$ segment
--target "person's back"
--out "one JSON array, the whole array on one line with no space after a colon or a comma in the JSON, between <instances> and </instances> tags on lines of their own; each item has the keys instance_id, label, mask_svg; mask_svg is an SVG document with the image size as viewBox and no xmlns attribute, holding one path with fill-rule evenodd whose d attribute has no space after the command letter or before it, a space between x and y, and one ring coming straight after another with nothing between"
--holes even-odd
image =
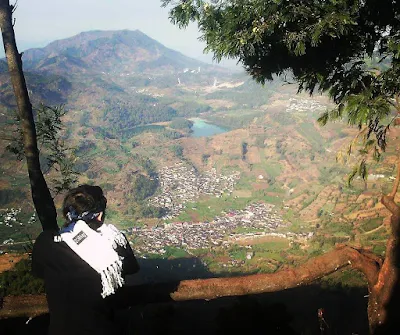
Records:
<instances>
[{"instance_id":1,"label":"person's back","mask_svg":"<svg viewBox=\"0 0 400 335\"><path fill-rule=\"evenodd\" d=\"M100 188L92 186L84 185L69 192L64 201L64 214L67 219L67 224L60 232L50 231L43 231L34 243L32 269L35 274L44 279L50 314L50 321L49 334L53 335L74 334L118 334L117 327L113 322L113 311L115 294L123 282L123 275L137 272L139 267L126 238L111 225L103 225L104 213L106 201ZM85 202L84 206L78 202Z\"/></svg>"}]
</instances>

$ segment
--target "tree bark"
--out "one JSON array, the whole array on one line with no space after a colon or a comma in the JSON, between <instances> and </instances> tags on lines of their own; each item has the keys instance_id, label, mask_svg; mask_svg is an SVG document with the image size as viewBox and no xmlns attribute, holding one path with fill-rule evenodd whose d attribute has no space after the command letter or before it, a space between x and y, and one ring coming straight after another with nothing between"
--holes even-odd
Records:
<instances>
[{"instance_id":1,"label":"tree bark","mask_svg":"<svg viewBox=\"0 0 400 335\"><path fill-rule=\"evenodd\" d=\"M212 299L224 296L235 296L273 292L287 289L309 284L314 281L337 271L342 268L350 266L363 272L368 282L375 282L378 274L378 265L375 260L371 259L359 251L350 247L339 247L339 248L320 256L311 259L296 268L285 269L271 274L258 274L240 277L224 278L217 278L197 280L186 280L180 282L175 292L170 293L172 300L178 301L192 299Z\"/></svg>"},{"instance_id":2,"label":"tree bark","mask_svg":"<svg viewBox=\"0 0 400 335\"><path fill-rule=\"evenodd\" d=\"M371 333L376 334L390 334L399 330L400 324L398 313L400 310L400 273L399 269L400 263L400 207L394 201L395 192L392 191L391 194L382 197L381 201L392 214L390 223L391 234L387 242L386 248L385 259L381 267L376 283L370 287L370 291L368 311ZM398 182L394 184L398 187Z\"/></svg>"},{"instance_id":3,"label":"tree bark","mask_svg":"<svg viewBox=\"0 0 400 335\"><path fill-rule=\"evenodd\" d=\"M41 170L39 160L39 153L37 145L36 131L34 122L32 106L29 97L22 68L22 55L18 52L16 44L12 20L12 14L14 7L9 4L9 0L0 0L0 25L8 67L16 99L23 137L24 150L27 164L32 196L35 208L43 229L58 229L56 218L57 214L53 200Z\"/></svg>"}]
</instances>

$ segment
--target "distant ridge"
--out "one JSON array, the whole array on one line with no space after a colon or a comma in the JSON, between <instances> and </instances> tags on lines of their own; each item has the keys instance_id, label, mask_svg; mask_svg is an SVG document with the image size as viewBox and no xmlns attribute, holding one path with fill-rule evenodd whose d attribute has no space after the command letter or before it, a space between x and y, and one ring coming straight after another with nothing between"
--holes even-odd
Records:
<instances>
[{"instance_id":1,"label":"distant ridge","mask_svg":"<svg viewBox=\"0 0 400 335\"><path fill-rule=\"evenodd\" d=\"M212 67L212 66L186 56L181 53L168 48L140 31L120 30L116 31L93 31L83 32L72 37L52 42L45 47L26 50L23 55L24 69L29 70L40 70L71 74L71 71L120 73L133 71L142 72L151 71L155 69L160 69L171 72L179 72L185 68Z\"/></svg>"},{"instance_id":2,"label":"distant ridge","mask_svg":"<svg viewBox=\"0 0 400 335\"><path fill-rule=\"evenodd\" d=\"M187 85L194 85L198 87L211 86L217 75L220 78L230 76L232 72L221 67L210 65L186 56L165 46L138 30L96 31L81 32L74 36L49 43L46 47L29 49L22 54L23 66L33 104L65 104L68 109L114 111L108 115L121 112L129 114L142 112L147 115L169 114L174 107L169 99L162 98L165 94L174 97ZM6 64L4 60L0 60L0 104L8 108L15 108L15 102ZM165 116L154 118L153 122L164 120ZM164 88L171 91L160 93ZM105 125L109 118L104 117ZM150 118L142 117L149 122ZM145 92L150 89L150 93Z\"/></svg>"}]
</instances>

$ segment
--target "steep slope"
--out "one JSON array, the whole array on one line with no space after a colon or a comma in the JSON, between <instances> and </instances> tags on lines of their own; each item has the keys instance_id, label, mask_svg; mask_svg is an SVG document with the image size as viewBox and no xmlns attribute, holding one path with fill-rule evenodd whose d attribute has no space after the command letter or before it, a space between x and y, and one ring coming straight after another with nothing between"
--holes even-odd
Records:
<instances>
[{"instance_id":1,"label":"steep slope","mask_svg":"<svg viewBox=\"0 0 400 335\"><path fill-rule=\"evenodd\" d=\"M139 31L96 31L84 32L69 38L53 42L44 48L27 50L23 55L23 63L29 91L34 105L41 103L49 105L65 104L67 110L76 111L75 120L80 120L85 112L96 117L96 125L120 131L125 127L129 128L153 122L171 120L177 113L172 105L176 100L176 96L184 94L185 85L197 85L196 87L212 86L216 75L230 78L227 70L200 62L168 48ZM5 62L3 60L0 64L0 104L7 108L16 108ZM157 92L161 89L167 90L167 92ZM186 105L181 108L186 113Z\"/></svg>"},{"instance_id":2,"label":"steep slope","mask_svg":"<svg viewBox=\"0 0 400 335\"><path fill-rule=\"evenodd\" d=\"M68 101L68 97L72 90L72 83L64 77L56 74L40 73L25 72L25 77L27 82L28 90L32 103L35 106L43 103L50 105L66 104ZM15 109L16 104L13 89L10 80L9 75L6 71L2 73L0 71L0 107Z\"/></svg>"},{"instance_id":3,"label":"steep slope","mask_svg":"<svg viewBox=\"0 0 400 335\"><path fill-rule=\"evenodd\" d=\"M70 38L53 42L44 48L27 50L22 57L27 70L41 70L61 72L75 70L90 71L96 73L107 73L118 74L126 72L147 72L155 69L170 72L176 72L181 71L185 68L212 67L204 63L190 58L178 52L167 48L138 30L134 31L125 30L121 31L96 31L84 32Z\"/></svg>"}]
</instances>

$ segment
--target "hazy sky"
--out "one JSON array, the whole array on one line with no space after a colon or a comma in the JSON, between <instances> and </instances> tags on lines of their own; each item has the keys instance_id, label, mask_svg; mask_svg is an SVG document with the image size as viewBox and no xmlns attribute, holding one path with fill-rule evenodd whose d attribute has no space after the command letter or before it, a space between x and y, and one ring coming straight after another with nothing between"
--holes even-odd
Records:
<instances>
[{"instance_id":1,"label":"hazy sky","mask_svg":"<svg viewBox=\"0 0 400 335\"><path fill-rule=\"evenodd\" d=\"M204 60L211 61L212 55L201 55L205 45L198 40L199 34L195 25L190 26L185 30L180 30L169 22L167 8L161 8L161 0L18 0L18 7L14 15L16 22L15 28L19 49L22 50L33 47L43 47L53 40L66 38L77 34L83 31L96 30L111 30L128 29L133 30L138 29L166 46L179 51L189 56Z\"/></svg>"}]
</instances>

